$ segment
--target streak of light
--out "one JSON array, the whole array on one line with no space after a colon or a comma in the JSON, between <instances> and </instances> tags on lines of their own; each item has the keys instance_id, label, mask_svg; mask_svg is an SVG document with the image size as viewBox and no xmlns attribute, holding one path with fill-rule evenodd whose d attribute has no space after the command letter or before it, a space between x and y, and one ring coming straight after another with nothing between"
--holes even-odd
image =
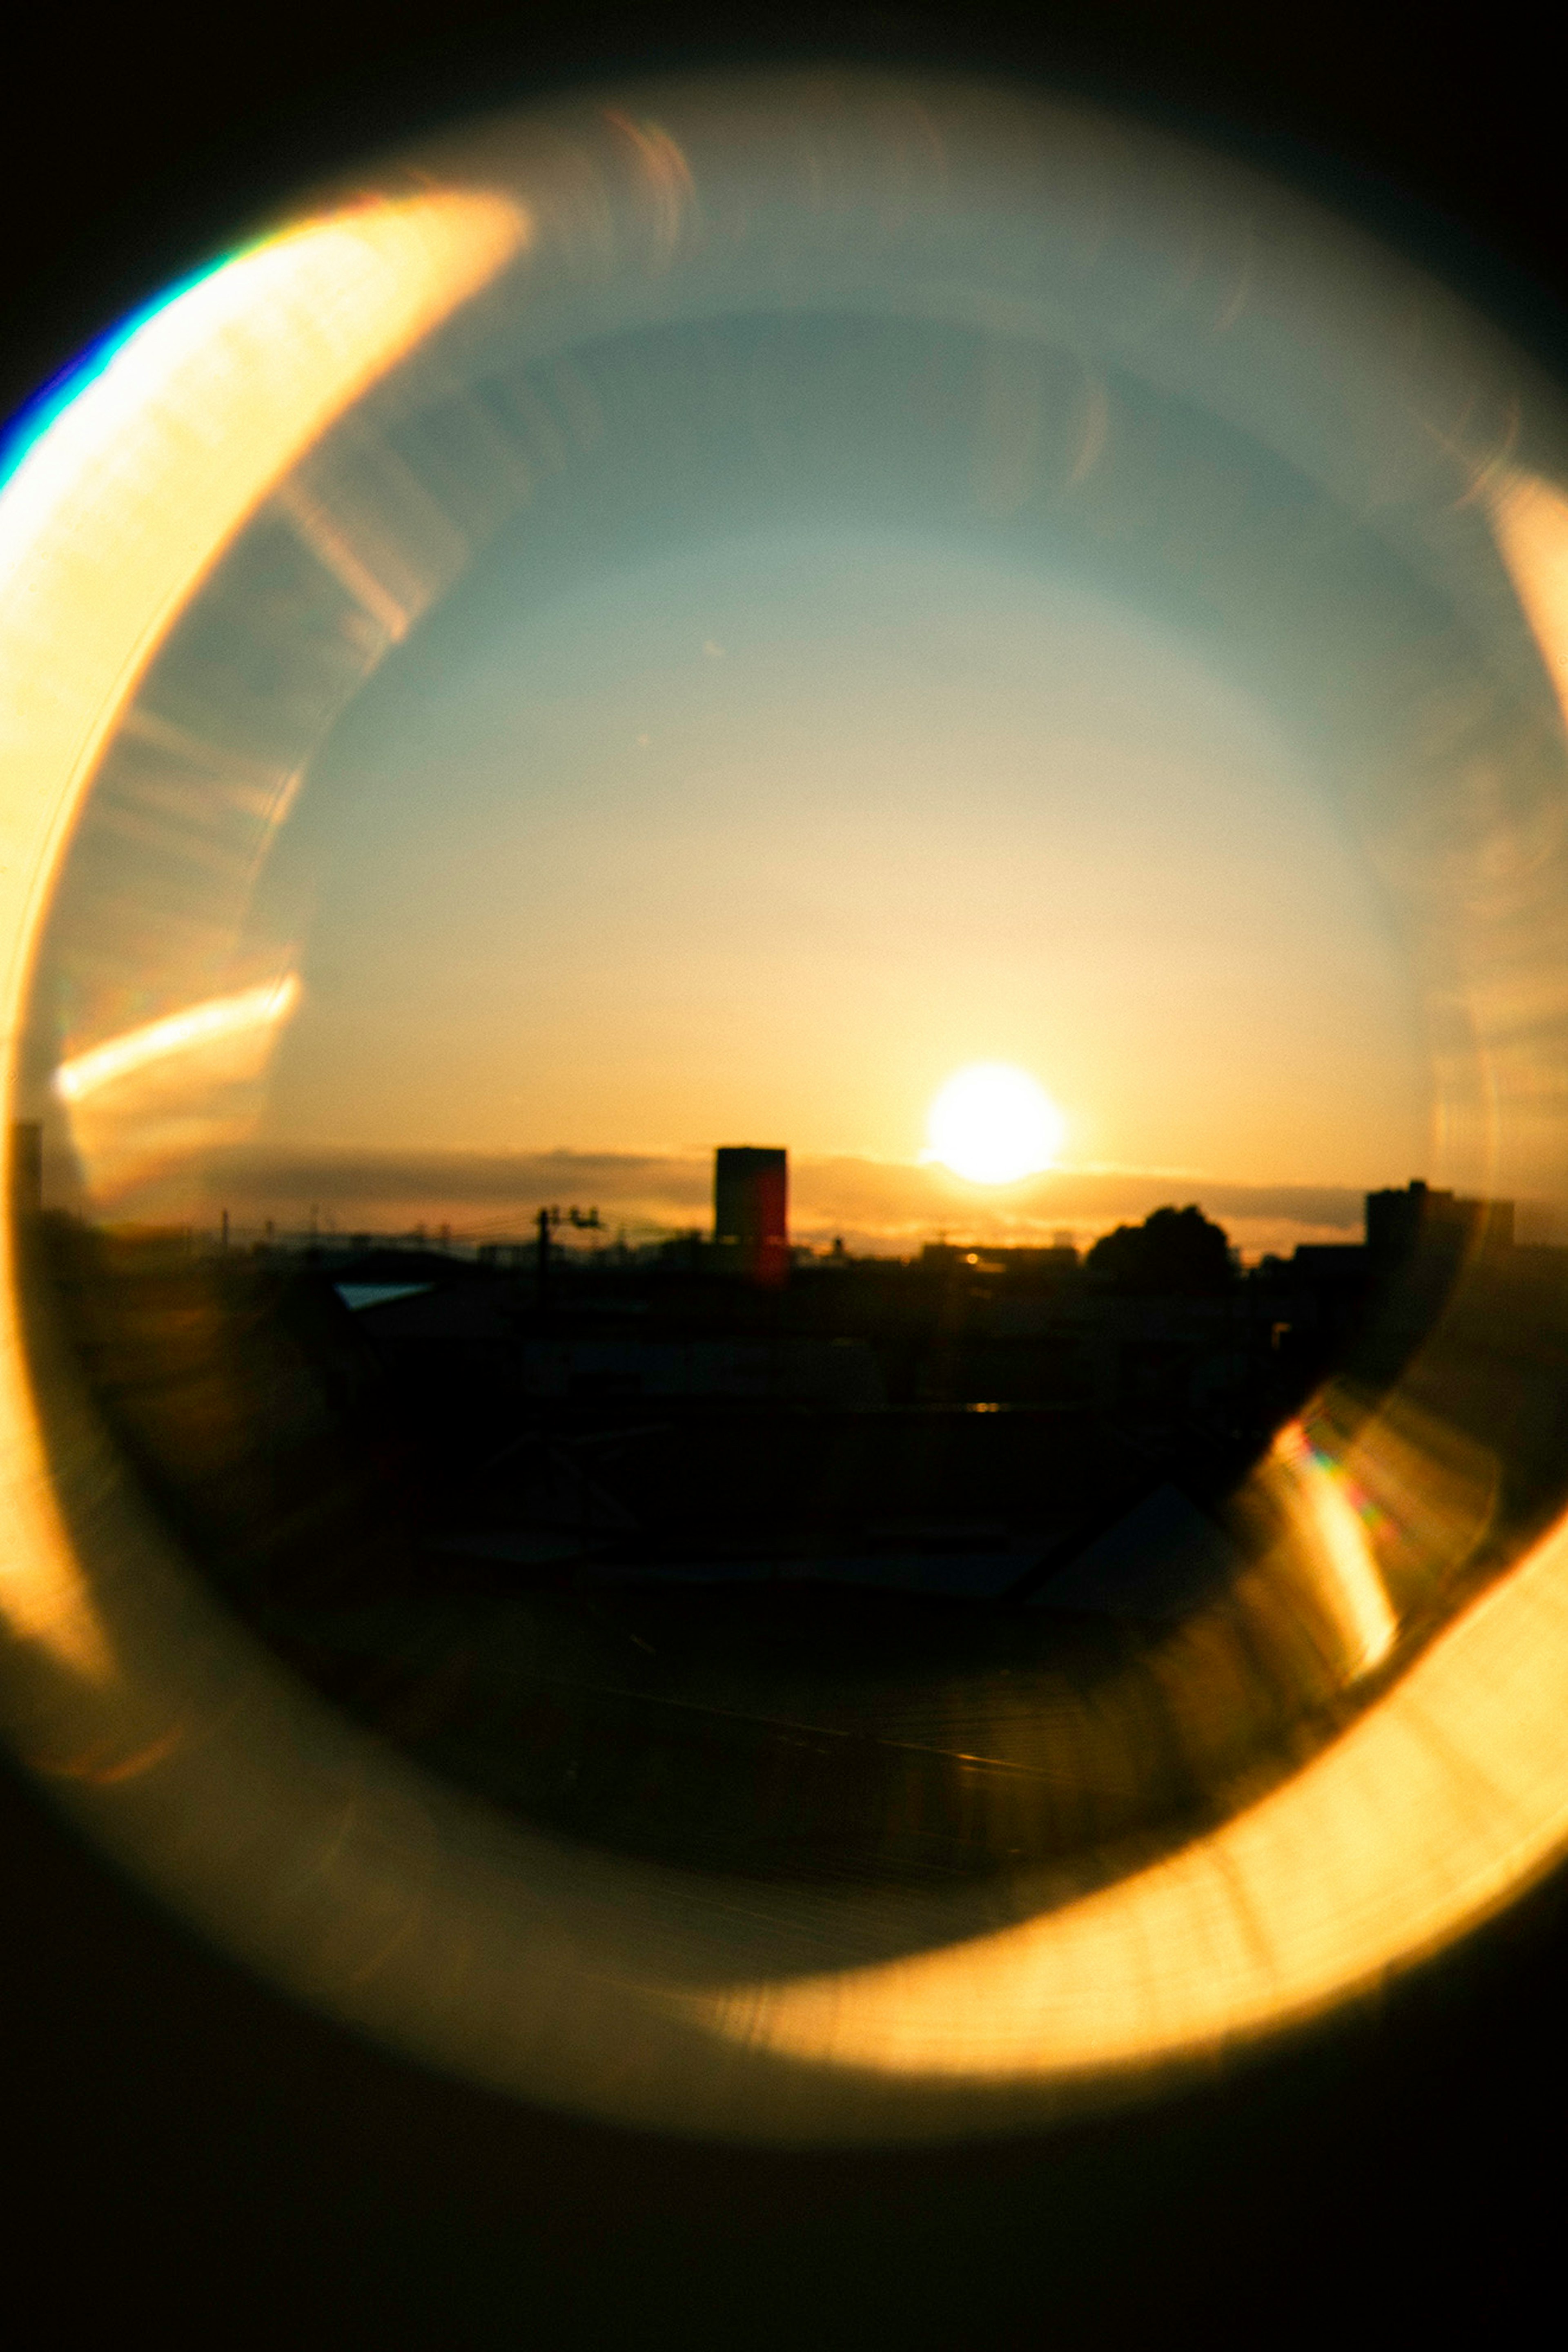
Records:
<instances>
[{"instance_id":1,"label":"streak of light","mask_svg":"<svg viewBox=\"0 0 1568 2352\"><path fill-rule=\"evenodd\" d=\"M104 741L174 614L240 523L335 415L421 335L509 259L524 239L518 211L498 197L446 194L352 211L271 241L203 278L141 326L24 456L0 499L0 850L8 871L4 916L8 989L32 944L38 892Z\"/></svg>"},{"instance_id":2,"label":"streak of light","mask_svg":"<svg viewBox=\"0 0 1568 2352\"><path fill-rule=\"evenodd\" d=\"M303 541L392 644L400 642L406 635L413 615L377 577L350 541L349 535L334 522L320 502L297 482L286 486L279 493L279 503L288 514Z\"/></svg>"},{"instance_id":3,"label":"streak of light","mask_svg":"<svg viewBox=\"0 0 1568 2352\"><path fill-rule=\"evenodd\" d=\"M1300 1421L1292 1421L1278 1434L1272 1454L1290 1482L1297 1529L1302 1538L1319 1597L1340 1639L1347 1675L1354 1680L1383 1662L1393 1647L1398 1625L1366 1528L1366 1501L1333 1458L1315 1446Z\"/></svg>"},{"instance_id":4,"label":"streak of light","mask_svg":"<svg viewBox=\"0 0 1568 2352\"><path fill-rule=\"evenodd\" d=\"M605 120L632 143L654 211L657 243L666 261L678 244L684 223L695 200L695 188L690 163L677 141L664 126L651 120L634 121L619 110L606 110Z\"/></svg>"},{"instance_id":5,"label":"streak of light","mask_svg":"<svg viewBox=\"0 0 1568 2352\"><path fill-rule=\"evenodd\" d=\"M1568 495L1538 477L1516 470L1506 473L1491 499L1492 524L1499 548L1566 717L1568 720Z\"/></svg>"},{"instance_id":6,"label":"streak of light","mask_svg":"<svg viewBox=\"0 0 1568 2352\"><path fill-rule=\"evenodd\" d=\"M1521 1567L1468 1613L1339 1741L1264 1801L1162 1864L1076 1903L965 1944L893 1963L681 1997L681 2008L733 2042L799 2062L901 2077L1020 2084L1172 2063L1312 2015L1472 1927L1552 1864L1568 1842L1568 1522L1561 1523Z\"/></svg>"},{"instance_id":7,"label":"streak of light","mask_svg":"<svg viewBox=\"0 0 1568 2352\"><path fill-rule=\"evenodd\" d=\"M441 193L343 211L268 241L187 286L117 344L20 455L0 499L0 1088L10 1099L20 1003L54 867L102 751L153 653L190 594L248 514L362 390L518 253L529 231L521 208L497 194ZM0 1611L15 1632L91 1681L112 1675L111 1650L61 1524L23 1346L13 1240L0 1338Z\"/></svg>"},{"instance_id":8,"label":"streak of light","mask_svg":"<svg viewBox=\"0 0 1568 2352\"><path fill-rule=\"evenodd\" d=\"M281 1025L296 1008L300 992L298 977L291 973L277 982L193 1006L103 1043L61 1065L55 1074L55 1089L67 1102L78 1102L108 1084L206 1044Z\"/></svg>"}]
</instances>

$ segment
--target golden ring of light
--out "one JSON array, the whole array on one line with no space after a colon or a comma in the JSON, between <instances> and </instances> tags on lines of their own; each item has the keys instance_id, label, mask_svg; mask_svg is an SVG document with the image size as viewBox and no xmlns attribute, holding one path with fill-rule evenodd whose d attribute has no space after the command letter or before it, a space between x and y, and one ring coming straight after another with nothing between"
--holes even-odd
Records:
<instances>
[{"instance_id":1,"label":"golden ring of light","mask_svg":"<svg viewBox=\"0 0 1568 2352\"><path fill-rule=\"evenodd\" d=\"M673 1895L659 1874L586 1861L499 1830L351 1731L210 1612L122 1491L108 1567L78 1542L80 1496L113 1492L117 1465L24 1325L24 1267L11 1231L0 1345L0 1609L8 1633L4 1695L13 1740L98 1835L230 1948L353 2026L465 2075L632 2120L789 2140L962 2128L1040 2105L1071 2081L1144 2074L1309 2016L1471 1927L1559 1858L1568 1844L1568 1520L1561 1521L1333 1746L1262 1801L1157 1865L1060 1909L909 1960L821 1971L769 1966L732 1905ZM39 440L0 501L0 971L7 1094L23 994L52 875L99 755L152 655L217 551L286 467L380 371L519 246L527 225L499 198L439 195L322 222L233 263L157 316ZM1511 475L1490 485L1498 542L1560 687L1568 685L1568 504L1552 487Z\"/></svg>"},{"instance_id":2,"label":"golden ring of light","mask_svg":"<svg viewBox=\"0 0 1568 2352\"><path fill-rule=\"evenodd\" d=\"M1009 1184L1053 1166L1065 1135L1065 1120L1035 1079L1011 1065L987 1062L967 1066L947 1080L932 1102L927 1119L928 1156L967 1181L987 1185Z\"/></svg>"}]
</instances>

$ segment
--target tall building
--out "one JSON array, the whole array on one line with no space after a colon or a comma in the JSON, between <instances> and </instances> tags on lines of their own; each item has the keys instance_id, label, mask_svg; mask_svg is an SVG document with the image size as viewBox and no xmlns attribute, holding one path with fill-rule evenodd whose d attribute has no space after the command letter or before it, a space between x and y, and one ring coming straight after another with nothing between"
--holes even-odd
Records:
<instances>
[{"instance_id":1,"label":"tall building","mask_svg":"<svg viewBox=\"0 0 1568 2352\"><path fill-rule=\"evenodd\" d=\"M781 1282L789 1266L788 1214L788 1155L784 1148L720 1147L715 1154L715 1241L723 1261L754 1281Z\"/></svg>"}]
</instances>

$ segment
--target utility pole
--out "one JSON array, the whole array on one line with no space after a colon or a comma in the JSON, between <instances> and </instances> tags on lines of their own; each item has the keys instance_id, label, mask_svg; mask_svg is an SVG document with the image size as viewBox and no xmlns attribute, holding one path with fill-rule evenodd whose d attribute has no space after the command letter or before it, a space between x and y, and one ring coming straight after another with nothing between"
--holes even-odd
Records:
<instances>
[{"instance_id":1,"label":"utility pole","mask_svg":"<svg viewBox=\"0 0 1568 2352\"><path fill-rule=\"evenodd\" d=\"M548 1307L551 1216L549 1208L542 1207L537 1213L536 1223L538 1234L537 1275L537 1305L542 1318Z\"/></svg>"},{"instance_id":2,"label":"utility pole","mask_svg":"<svg viewBox=\"0 0 1568 2352\"><path fill-rule=\"evenodd\" d=\"M538 1235L537 1255L537 1304L541 1316L546 1310L549 1301L551 1233L563 1224L578 1230L601 1231L603 1227L596 1206L585 1212L574 1205L563 1213L559 1206L539 1207L534 1221Z\"/></svg>"}]
</instances>

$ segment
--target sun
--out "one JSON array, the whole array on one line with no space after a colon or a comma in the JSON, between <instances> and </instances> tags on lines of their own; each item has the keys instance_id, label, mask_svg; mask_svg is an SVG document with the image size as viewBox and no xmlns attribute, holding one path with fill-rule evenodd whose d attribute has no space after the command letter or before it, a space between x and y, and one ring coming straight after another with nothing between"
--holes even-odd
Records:
<instances>
[{"instance_id":1,"label":"sun","mask_svg":"<svg viewBox=\"0 0 1568 2352\"><path fill-rule=\"evenodd\" d=\"M927 1119L927 1160L936 1160L967 1181L993 1185L1013 1182L1052 1166L1065 1136L1065 1119L1040 1086L1025 1072L1009 1065L988 1063L969 1066L950 1076L932 1102Z\"/></svg>"}]
</instances>

